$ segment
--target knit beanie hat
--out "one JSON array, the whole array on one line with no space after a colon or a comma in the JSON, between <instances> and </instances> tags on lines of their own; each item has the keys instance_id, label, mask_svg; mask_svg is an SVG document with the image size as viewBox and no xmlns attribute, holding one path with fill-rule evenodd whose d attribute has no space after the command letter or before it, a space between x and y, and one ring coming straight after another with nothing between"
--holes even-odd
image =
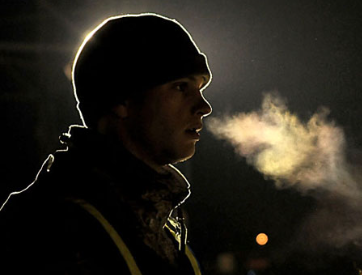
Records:
<instances>
[{"instance_id":1,"label":"knit beanie hat","mask_svg":"<svg viewBox=\"0 0 362 275\"><path fill-rule=\"evenodd\" d=\"M206 56L200 52L190 35L177 21L154 14L142 14L138 15L127 15L108 18L89 34L79 49L73 65L72 80L78 109L85 124L89 127L94 127L99 118L106 113L113 107L129 98L154 87L192 74L203 74L208 77L207 86L211 79L211 73L208 66Z\"/></svg>"}]
</instances>

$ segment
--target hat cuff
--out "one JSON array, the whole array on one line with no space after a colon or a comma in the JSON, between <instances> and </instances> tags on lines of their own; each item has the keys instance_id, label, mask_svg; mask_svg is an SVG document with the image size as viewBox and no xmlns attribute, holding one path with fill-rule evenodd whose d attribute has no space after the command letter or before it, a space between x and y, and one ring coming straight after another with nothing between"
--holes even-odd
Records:
<instances>
[{"instance_id":1,"label":"hat cuff","mask_svg":"<svg viewBox=\"0 0 362 275\"><path fill-rule=\"evenodd\" d=\"M211 74L208 66L206 57L202 54L192 56L167 59L163 64L157 63L156 62L156 66L150 66L149 68L150 72L145 74L147 74L147 80L143 82L146 83L145 89L149 89L162 84L182 78L193 75L198 75L198 74L207 76L207 83L204 84L208 84L211 79Z\"/></svg>"}]
</instances>

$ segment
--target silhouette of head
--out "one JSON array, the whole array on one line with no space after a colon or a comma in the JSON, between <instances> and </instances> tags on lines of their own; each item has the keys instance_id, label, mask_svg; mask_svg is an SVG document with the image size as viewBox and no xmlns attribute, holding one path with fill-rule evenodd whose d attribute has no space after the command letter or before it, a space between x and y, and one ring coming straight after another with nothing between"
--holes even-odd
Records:
<instances>
[{"instance_id":1,"label":"silhouette of head","mask_svg":"<svg viewBox=\"0 0 362 275\"><path fill-rule=\"evenodd\" d=\"M79 49L73 65L72 81L77 102L77 106L84 124L91 128L96 127L98 120L115 106L154 87L185 76L197 74L207 75L207 86L211 79L211 73L208 67L206 56L200 52L190 35L177 21L154 14L140 14L113 17L109 18L96 27L86 38Z\"/></svg>"}]
</instances>

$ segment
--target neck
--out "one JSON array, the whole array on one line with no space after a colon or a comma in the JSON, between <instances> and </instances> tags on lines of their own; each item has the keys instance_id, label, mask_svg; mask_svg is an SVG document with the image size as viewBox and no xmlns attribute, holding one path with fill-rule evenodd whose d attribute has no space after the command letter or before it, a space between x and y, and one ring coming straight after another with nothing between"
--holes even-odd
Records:
<instances>
[{"instance_id":1,"label":"neck","mask_svg":"<svg viewBox=\"0 0 362 275\"><path fill-rule=\"evenodd\" d=\"M101 134L111 137L117 142L121 143L124 147L126 149L134 156L142 161L157 172L163 174L164 168L167 164L160 164L151 156L155 155L148 151L134 140L129 133L128 129L126 128L124 124L120 123L114 124L112 118L107 117L103 117L98 124L97 131Z\"/></svg>"},{"instance_id":2,"label":"neck","mask_svg":"<svg viewBox=\"0 0 362 275\"><path fill-rule=\"evenodd\" d=\"M160 164L158 163L150 157L151 154L145 150L143 150L141 146L139 146L130 140L124 139L120 141L127 150L137 158L144 162L146 164L157 172L161 174L164 172L164 169L167 164Z\"/></svg>"}]
</instances>

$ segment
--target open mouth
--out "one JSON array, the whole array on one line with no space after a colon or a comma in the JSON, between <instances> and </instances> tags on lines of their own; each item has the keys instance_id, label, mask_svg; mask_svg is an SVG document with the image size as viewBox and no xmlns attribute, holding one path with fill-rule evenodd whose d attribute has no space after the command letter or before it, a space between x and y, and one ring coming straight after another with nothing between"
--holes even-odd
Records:
<instances>
[{"instance_id":1,"label":"open mouth","mask_svg":"<svg viewBox=\"0 0 362 275\"><path fill-rule=\"evenodd\" d=\"M199 133L201 130L201 128L189 128L191 129L187 129L186 132L188 134L194 139L200 139L200 133Z\"/></svg>"},{"instance_id":2,"label":"open mouth","mask_svg":"<svg viewBox=\"0 0 362 275\"><path fill-rule=\"evenodd\" d=\"M195 128L191 128L187 130L187 132L191 132L198 133L202 130L201 129Z\"/></svg>"}]
</instances>

